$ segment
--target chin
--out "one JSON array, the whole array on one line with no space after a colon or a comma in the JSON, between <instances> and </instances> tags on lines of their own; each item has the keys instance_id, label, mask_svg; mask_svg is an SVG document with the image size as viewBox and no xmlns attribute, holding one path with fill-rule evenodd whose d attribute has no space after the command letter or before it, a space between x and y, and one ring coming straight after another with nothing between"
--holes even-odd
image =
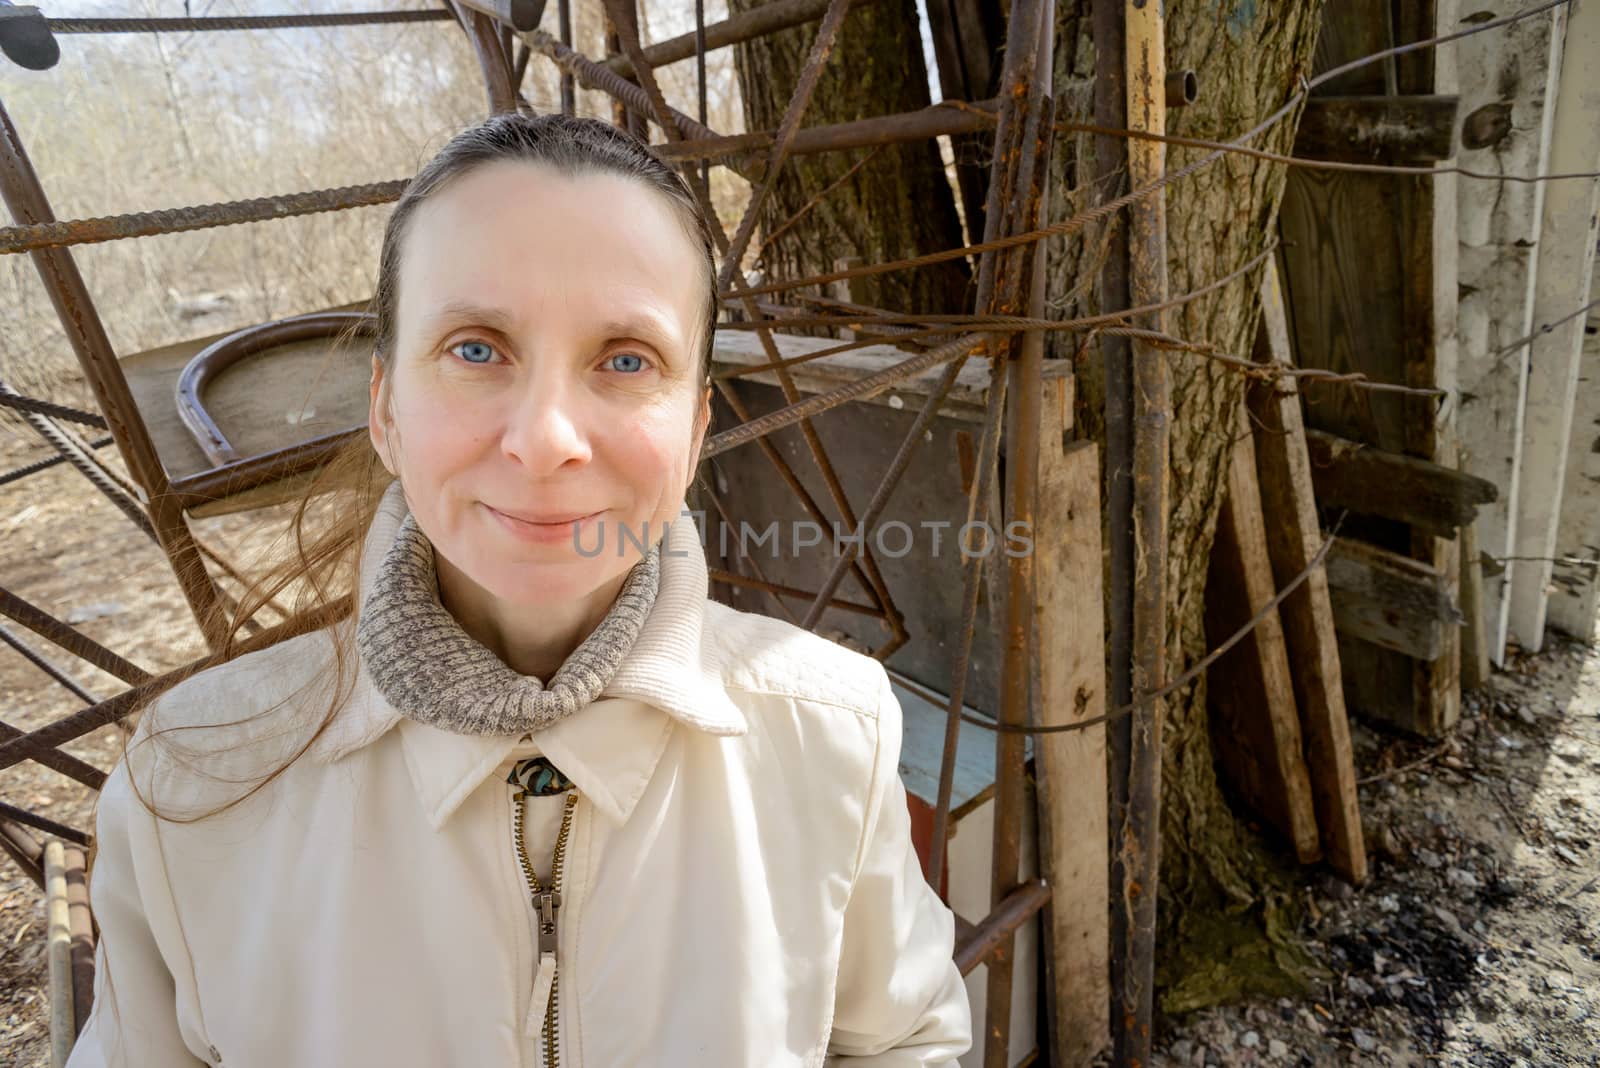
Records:
<instances>
[{"instance_id":1,"label":"chin","mask_svg":"<svg viewBox=\"0 0 1600 1068\"><path fill-rule=\"evenodd\" d=\"M574 555L570 559L532 563L508 563L502 559L483 561L482 566L468 570L468 576L494 598L504 603L531 608L571 604L584 600L627 573L635 561L631 559L619 560L613 556L589 559Z\"/></svg>"}]
</instances>

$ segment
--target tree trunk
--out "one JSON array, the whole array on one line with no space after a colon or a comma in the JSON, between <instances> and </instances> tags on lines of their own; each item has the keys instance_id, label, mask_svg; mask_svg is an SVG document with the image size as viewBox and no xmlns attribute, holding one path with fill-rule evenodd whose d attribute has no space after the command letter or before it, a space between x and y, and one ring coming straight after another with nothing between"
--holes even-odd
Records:
<instances>
[{"instance_id":1,"label":"tree trunk","mask_svg":"<svg viewBox=\"0 0 1600 1068\"><path fill-rule=\"evenodd\" d=\"M1164 743L1158 984L1163 1010L1178 1012L1252 993L1280 993L1300 986L1313 964L1294 939L1297 922L1290 879L1274 849L1261 846L1224 800L1214 766L1203 677L1168 699ZM1213 140L1230 140L1281 106L1309 72L1323 0L1289 0L1277 4L1168 0L1166 28L1168 70L1195 69L1201 86L1197 104L1169 113L1169 133ZM1172 469L1167 576L1169 677L1175 677L1206 652L1204 603L1207 569L1243 380L1237 373L1201 357L1175 352L1170 356ZM1168 293L1176 297L1229 274L1263 251L1273 237L1286 176L1284 166L1232 154L1167 187ZM1259 269L1168 313L1167 331L1230 353L1249 353L1258 318ZM1056 69L1058 119L1093 123L1093 49L1089 0L1062 0L1058 7ZM1063 319L1100 312L1097 281L1105 258L1106 229L1092 224L1051 248L1050 315ZM1052 218L1062 220L1096 203L1092 135L1060 134L1057 143ZM1078 358L1079 434L1104 440L1104 383L1099 350L1079 334L1052 335L1052 357ZM1291 151L1297 113L1251 143L1274 153ZM1168 148L1169 172L1200 158L1201 149Z\"/></svg>"},{"instance_id":2,"label":"tree trunk","mask_svg":"<svg viewBox=\"0 0 1600 1068\"><path fill-rule=\"evenodd\" d=\"M1168 699L1164 757L1159 986L1165 1011L1177 1012L1251 993L1279 993L1298 988L1315 965L1296 941L1291 874L1228 807L1214 767L1203 678ZM1282 105L1309 72L1323 1L1167 0L1168 69L1194 69L1200 80L1199 103L1169 114L1170 133L1217 140L1233 138ZM1207 568L1244 379L1202 357L1173 352L1169 366L1174 406L1168 562L1168 673L1174 678L1207 651L1203 609ZM770 273L779 278L834 269L840 257L872 262L948 247L960 239L954 203L932 144L889 148L766 253ZM1283 166L1230 154L1166 189L1170 293L1177 296L1227 275L1263 251L1273 237L1286 176ZM808 125L916 108L929 101L912 0L883 0L854 9L805 120ZM1233 353L1249 353L1258 317L1260 268L1168 313L1168 332ZM815 30L805 27L740 49L737 55L749 129L775 128ZM1099 278L1106 259L1107 227L1092 223L1049 245L1048 315L1064 318L1100 313ZM1058 0L1054 84L1058 121L1094 122L1092 0ZM858 281L853 299L896 310L958 311L968 307L964 268L900 272ZM1100 194L1094 187L1094 136L1058 133L1052 175L1051 220L1060 222L1127 188ZM1098 347L1080 334L1052 334L1048 355L1077 362L1077 434L1104 441L1104 383ZM860 151L800 159L779 182L764 222L774 228L860 158ZM1297 112L1251 143L1269 151L1289 153L1298 119ZM1200 150L1171 148L1169 170L1194 161ZM731 0L736 12L761 0Z\"/></svg>"},{"instance_id":3,"label":"tree trunk","mask_svg":"<svg viewBox=\"0 0 1600 1068\"><path fill-rule=\"evenodd\" d=\"M902 259L963 244L953 194L936 145L930 141L885 147L845 184L827 193L806 214L804 223L778 235L755 263L768 278L796 278L857 265ZM848 14L802 121L803 126L837 123L922 108L931 104L914 0L878 0L858 5ZM818 28L813 22L735 47L747 130L773 130L779 126ZM933 267L852 280L824 294L897 311L949 312L968 305L966 265L958 260ZM786 165L765 205L754 251L768 235L844 175L870 148L793 158ZM768 0L730 0L730 14L762 6Z\"/></svg>"}]
</instances>

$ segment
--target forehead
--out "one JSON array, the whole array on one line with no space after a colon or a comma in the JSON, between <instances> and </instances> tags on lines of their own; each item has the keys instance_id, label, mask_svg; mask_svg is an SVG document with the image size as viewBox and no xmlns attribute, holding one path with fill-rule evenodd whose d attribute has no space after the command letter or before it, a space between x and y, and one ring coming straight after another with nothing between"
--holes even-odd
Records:
<instances>
[{"instance_id":1,"label":"forehead","mask_svg":"<svg viewBox=\"0 0 1600 1068\"><path fill-rule=\"evenodd\" d=\"M533 323L553 329L624 317L636 312L658 319L680 346L690 345L703 313L706 281L703 254L686 231L677 209L659 192L639 181L607 173L563 174L543 165L498 161L482 166L455 180L424 202L409 224L401 254L398 316L401 333L421 327L444 309L469 305L501 308L517 327Z\"/></svg>"}]
</instances>

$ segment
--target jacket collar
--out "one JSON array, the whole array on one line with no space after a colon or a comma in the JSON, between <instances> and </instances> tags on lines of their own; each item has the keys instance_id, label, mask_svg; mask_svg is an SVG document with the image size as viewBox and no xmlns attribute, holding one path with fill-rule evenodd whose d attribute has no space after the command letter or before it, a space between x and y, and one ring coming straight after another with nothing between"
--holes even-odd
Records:
<instances>
[{"instance_id":1,"label":"jacket collar","mask_svg":"<svg viewBox=\"0 0 1600 1068\"><path fill-rule=\"evenodd\" d=\"M541 752L550 758L604 814L619 824L627 820L659 760L674 722L714 735L741 735L749 729L743 713L726 692L720 658L705 631L708 571L692 515L685 508L669 527L662 545L660 584L656 600L634 644L597 702L533 736L453 734L407 718L387 702L361 665L351 695L311 749L313 757L323 763L334 763L398 727L407 768L433 827L438 830L462 802L510 756ZM385 494L364 543L359 591L363 601L408 509L398 481Z\"/></svg>"}]
</instances>

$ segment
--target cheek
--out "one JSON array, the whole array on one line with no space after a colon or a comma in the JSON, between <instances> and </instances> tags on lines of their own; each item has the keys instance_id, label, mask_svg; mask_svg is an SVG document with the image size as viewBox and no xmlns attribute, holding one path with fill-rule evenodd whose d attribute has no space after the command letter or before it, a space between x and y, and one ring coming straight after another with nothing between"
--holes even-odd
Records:
<instances>
[{"instance_id":1,"label":"cheek","mask_svg":"<svg viewBox=\"0 0 1600 1068\"><path fill-rule=\"evenodd\" d=\"M409 473L433 480L447 476L452 470L469 462L493 442L489 421L455 409L448 391L424 388L419 383L402 379L396 381L390 404L391 425L402 475Z\"/></svg>"},{"instance_id":2,"label":"cheek","mask_svg":"<svg viewBox=\"0 0 1600 1068\"><path fill-rule=\"evenodd\" d=\"M664 406L642 412L613 435L611 453L615 467L640 493L642 504L647 498L655 507L657 498L674 498L664 503L668 506L673 505L687 483L691 443L690 420L684 411Z\"/></svg>"}]
</instances>

